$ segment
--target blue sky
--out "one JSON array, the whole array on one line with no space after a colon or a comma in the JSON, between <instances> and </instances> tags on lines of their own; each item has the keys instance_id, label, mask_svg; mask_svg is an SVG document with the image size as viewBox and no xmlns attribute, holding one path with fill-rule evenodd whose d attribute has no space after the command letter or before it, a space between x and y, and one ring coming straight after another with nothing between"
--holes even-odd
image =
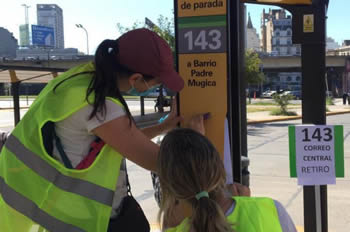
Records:
<instances>
[{"instance_id":1,"label":"blue sky","mask_svg":"<svg viewBox=\"0 0 350 232\"><path fill-rule=\"evenodd\" d=\"M55 0L1 0L0 15L0 27L4 27L13 33L16 38L19 39L19 25L24 23L24 8L20 5L25 4L30 5L29 12L29 18L30 24L36 24L36 4L41 4L46 3L59 5L63 9L65 42L65 47L75 47L84 52L86 51L86 38L84 32L80 29L76 28L75 24L82 24L88 31L90 52L92 53L103 39L118 37L117 23L127 26L131 26L136 21L143 22L146 16L155 22L159 15L163 15L172 18L173 8L173 0L167 0L101 0L97 1L93 0ZM330 4L328 14L328 36L333 37L339 44L345 39L350 39L350 29L347 25L350 20L350 16L349 12L350 6L350 0L330 0ZM247 9L251 14L254 27L260 32L260 17L263 8L269 9L272 6L254 5L248 4Z\"/></svg>"}]
</instances>

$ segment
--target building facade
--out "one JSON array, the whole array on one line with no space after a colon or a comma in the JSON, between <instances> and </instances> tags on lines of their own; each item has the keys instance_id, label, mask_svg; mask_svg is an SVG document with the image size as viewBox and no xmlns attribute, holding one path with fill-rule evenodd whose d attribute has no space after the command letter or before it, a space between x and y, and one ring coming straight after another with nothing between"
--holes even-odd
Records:
<instances>
[{"instance_id":1,"label":"building facade","mask_svg":"<svg viewBox=\"0 0 350 232\"><path fill-rule=\"evenodd\" d=\"M19 26L20 46L22 47L29 47L30 45L30 37L29 24L23 24Z\"/></svg>"},{"instance_id":2,"label":"building facade","mask_svg":"<svg viewBox=\"0 0 350 232\"><path fill-rule=\"evenodd\" d=\"M11 33L6 29L2 27L0 27L0 57L3 58L10 58L12 59L16 57L16 50L18 46L18 42L16 38L14 37L12 33Z\"/></svg>"},{"instance_id":3,"label":"building facade","mask_svg":"<svg viewBox=\"0 0 350 232\"><path fill-rule=\"evenodd\" d=\"M58 5L54 4L37 4L37 24L43 26L51 27L54 28L55 46L55 48L62 49L64 48L64 33L63 16L63 12L62 10Z\"/></svg>"},{"instance_id":4,"label":"building facade","mask_svg":"<svg viewBox=\"0 0 350 232\"><path fill-rule=\"evenodd\" d=\"M340 56L350 56L350 40L344 40L342 44L342 46L340 46L333 50L329 50L327 51L327 55Z\"/></svg>"},{"instance_id":5,"label":"building facade","mask_svg":"<svg viewBox=\"0 0 350 232\"><path fill-rule=\"evenodd\" d=\"M261 50L266 53L276 56L297 56L301 55L301 49L300 45L296 45L292 43L292 19L290 15L287 15L284 9L269 10L267 14L264 9L262 14L261 21L261 33L262 37L261 44Z\"/></svg>"},{"instance_id":6,"label":"building facade","mask_svg":"<svg viewBox=\"0 0 350 232\"><path fill-rule=\"evenodd\" d=\"M326 51L334 50L340 47L340 46L333 38L329 37L327 37L326 42Z\"/></svg>"},{"instance_id":7,"label":"building facade","mask_svg":"<svg viewBox=\"0 0 350 232\"><path fill-rule=\"evenodd\" d=\"M253 26L251 19L250 14L248 14L248 21L246 31L246 47L247 49L251 49L258 52L259 50L260 52L260 41L259 36L256 30Z\"/></svg>"}]
</instances>

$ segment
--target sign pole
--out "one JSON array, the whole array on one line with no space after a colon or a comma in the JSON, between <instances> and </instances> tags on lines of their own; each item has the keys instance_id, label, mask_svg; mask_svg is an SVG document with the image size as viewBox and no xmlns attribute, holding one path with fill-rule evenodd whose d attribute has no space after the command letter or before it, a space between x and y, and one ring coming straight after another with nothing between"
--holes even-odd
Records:
<instances>
[{"instance_id":1,"label":"sign pole","mask_svg":"<svg viewBox=\"0 0 350 232\"><path fill-rule=\"evenodd\" d=\"M302 124L326 125L326 97L325 93L326 89L324 80L326 71L325 58L326 24L326 14L327 0L319 0L314 2L312 6L294 6L286 7L293 15L293 43L301 43L302 53L301 57L302 67ZM319 186L303 186L304 212L304 223L305 231L316 232L328 232L327 195L327 185Z\"/></svg>"},{"instance_id":2,"label":"sign pole","mask_svg":"<svg viewBox=\"0 0 350 232\"><path fill-rule=\"evenodd\" d=\"M232 160L232 164L234 181L241 183L242 181L241 162L242 146L241 128L242 130L241 119L241 104L240 87L241 83L240 79L241 75L241 70L244 64L242 60L241 54L244 53L244 40L240 42L241 38L241 24L244 25L245 24L239 20L243 18L244 11L240 8L244 5L238 1L228 1L228 7L229 11L228 20L230 22L229 27L229 39L230 43L229 56L229 63L231 64L229 67L229 75L228 82L229 84L228 115L230 127L230 139ZM243 46L241 49L241 44ZM245 97L243 100L245 101Z\"/></svg>"},{"instance_id":3,"label":"sign pole","mask_svg":"<svg viewBox=\"0 0 350 232\"><path fill-rule=\"evenodd\" d=\"M320 5L312 7L315 14L314 19L314 32L309 32L313 39L302 44L302 98L302 120L303 124L315 124L319 125L326 124L325 84L324 80L325 74L325 30L326 24L325 20L326 16L326 6L321 4ZM327 209L327 185L320 186L304 186L304 217L305 231L326 232L328 231Z\"/></svg>"}]
</instances>

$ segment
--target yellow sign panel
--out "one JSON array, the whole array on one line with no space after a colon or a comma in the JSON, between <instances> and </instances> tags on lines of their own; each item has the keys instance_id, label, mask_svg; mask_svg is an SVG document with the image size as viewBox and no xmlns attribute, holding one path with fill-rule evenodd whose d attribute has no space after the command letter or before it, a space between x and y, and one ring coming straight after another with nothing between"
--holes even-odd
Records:
<instances>
[{"instance_id":1,"label":"yellow sign panel","mask_svg":"<svg viewBox=\"0 0 350 232\"><path fill-rule=\"evenodd\" d=\"M179 0L177 1L178 13L178 17L183 17L200 16L221 15L226 15L226 8L227 10L226 4L227 0Z\"/></svg>"},{"instance_id":2,"label":"yellow sign panel","mask_svg":"<svg viewBox=\"0 0 350 232\"><path fill-rule=\"evenodd\" d=\"M215 146L219 152L223 157L224 151L224 126L227 110L227 57L226 53L204 53L200 54L179 54L179 73L184 78L185 86L180 95L180 110L181 114L184 118L184 124L186 124L191 117L197 114L210 112L210 119L205 121L206 133L208 138Z\"/></svg>"},{"instance_id":3,"label":"yellow sign panel","mask_svg":"<svg viewBox=\"0 0 350 232\"><path fill-rule=\"evenodd\" d=\"M304 15L303 20L303 32L306 33L310 33L314 32L314 15L312 14L307 14L309 15Z\"/></svg>"},{"instance_id":4,"label":"yellow sign panel","mask_svg":"<svg viewBox=\"0 0 350 232\"><path fill-rule=\"evenodd\" d=\"M305 4L309 5L312 4L312 0L248 0L248 2L253 2L254 1L258 3L268 3L285 4L295 5L300 4ZM242 0L245 2L247 2L247 1Z\"/></svg>"}]
</instances>

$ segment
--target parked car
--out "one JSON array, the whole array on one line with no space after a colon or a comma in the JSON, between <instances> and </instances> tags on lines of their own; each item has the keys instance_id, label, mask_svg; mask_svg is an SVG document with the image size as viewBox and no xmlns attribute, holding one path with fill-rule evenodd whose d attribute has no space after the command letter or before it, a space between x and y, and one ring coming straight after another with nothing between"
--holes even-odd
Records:
<instances>
[{"instance_id":1,"label":"parked car","mask_svg":"<svg viewBox=\"0 0 350 232\"><path fill-rule=\"evenodd\" d=\"M294 96L295 99L301 99L301 91L299 90L293 90L289 91L285 91L281 94L284 95L290 95Z\"/></svg>"},{"instance_id":2,"label":"parked car","mask_svg":"<svg viewBox=\"0 0 350 232\"><path fill-rule=\"evenodd\" d=\"M273 90L270 90L263 92L261 96L261 97L266 98L272 98L274 94L277 94L277 91Z\"/></svg>"}]
</instances>

